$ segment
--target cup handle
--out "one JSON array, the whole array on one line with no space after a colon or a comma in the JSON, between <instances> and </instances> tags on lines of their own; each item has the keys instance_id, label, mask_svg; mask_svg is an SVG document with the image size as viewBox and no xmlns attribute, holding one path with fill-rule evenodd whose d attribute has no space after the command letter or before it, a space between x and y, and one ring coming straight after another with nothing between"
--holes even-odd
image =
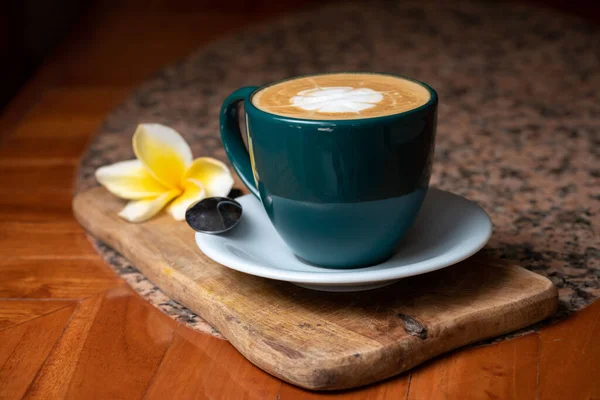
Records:
<instances>
[{"instance_id":1,"label":"cup handle","mask_svg":"<svg viewBox=\"0 0 600 400\"><path fill-rule=\"evenodd\" d=\"M220 125L221 139L226 153L234 169L250 192L260 200L260 195L254 179L249 153L244 144L241 131L239 125L237 103L248 98L258 87L242 87L235 91L228 96L223 103L220 113Z\"/></svg>"}]
</instances>

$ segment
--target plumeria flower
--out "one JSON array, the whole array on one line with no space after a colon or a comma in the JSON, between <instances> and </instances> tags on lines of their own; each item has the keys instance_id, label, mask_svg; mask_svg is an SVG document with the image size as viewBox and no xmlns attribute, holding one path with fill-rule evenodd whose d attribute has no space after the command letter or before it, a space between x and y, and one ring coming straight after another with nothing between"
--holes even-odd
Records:
<instances>
[{"instance_id":1,"label":"plumeria flower","mask_svg":"<svg viewBox=\"0 0 600 400\"><path fill-rule=\"evenodd\" d=\"M142 222L154 216L166 206L169 213L177 220L183 220L187 209L190 205L207 197L220 196L227 196L233 185L233 178L227 166L218 160L208 157L203 157L193 160L190 147L177 131L164 125L156 124L140 124L133 136L133 148L137 159L119 162L99 168L96 172L96 179L109 191L119 197L130 201L118 215L129 222Z\"/></svg>"}]
</instances>

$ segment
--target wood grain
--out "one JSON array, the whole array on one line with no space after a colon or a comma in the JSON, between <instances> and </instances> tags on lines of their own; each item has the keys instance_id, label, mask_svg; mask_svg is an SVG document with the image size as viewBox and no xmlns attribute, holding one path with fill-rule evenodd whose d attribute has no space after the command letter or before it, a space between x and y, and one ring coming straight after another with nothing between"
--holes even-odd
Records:
<instances>
[{"instance_id":1,"label":"wood grain","mask_svg":"<svg viewBox=\"0 0 600 400\"><path fill-rule=\"evenodd\" d=\"M0 330L8 328L53 312L66 307L74 307L75 303L71 301L40 301L18 300L0 300Z\"/></svg>"},{"instance_id":2,"label":"wood grain","mask_svg":"<svg viewBox=\"0 0 600 400\"><path fill-rule=\"evenodd\" d=\"M50 398L54 399L65 398L68 392L70 384L79 362L83 348L102 303L103 295L98 295L87 299L80 303L63 334L60 338L24 397L29 398Z\"/></svg>"},{"instance_id":3,"label":"wood grain","mask_svg":"<svg viewBox=\"0 0 600 400\"><path fill-rule=\"evenodd\" d=\"M336 391L324 393L322 392L312 392L283 382L279 396L279 400L315 400L324 398L329 399L359 400L366 399L373 400L396 399L406 399L409 392L409 386L411 373L407 372L399 376L381 382L357 389Z\"/></svg>"},{"instance_id":4,"label":"wood grain","mask_svg":"<svg viewBox=\"0 0 600 400\"><path fill-rule=\"evenodd\" d=\"M124 11L120 9L115 13L107 14L103 20L104 28L87 41L72 42L69 51L73 57L70 63L64 66L62 73L62 84L77 85L129 85L140 82L154 72L159 65L172 61L184 56L200 42L205 43L214 39L220 31L226 30L231 32L240 29L248 19L243 13L227 12L207 14L201 11L186 13L178 13L177 19L165 19L161 11L154 11L145 7L134 11ZM146 33L139 37L134 46L130 41L124 39L132 30L132 25L141 29ZM110 65L113 68L89 68L89 64ZM162 29L152 29L158 25Z\"/></svg>"},{"instance_id":5,"label":"wood grain","mask_svg":"<svg viewBox=\"0 0 600 400\"><path fill-rule=\"evenodd\" d=\"M140 398L160 363L171 341L176 324L173 320L159 312L143 300L128 287L119 287L103 293L98 309L87 318L94 318L89 327L86 321L75 320L76 324L72 327L74 334L67 331L63 342L54 355L59 359L65 352L63 346L74 348L82 346L76 355L66 354L67 359L76 359L76 365L70 376L70 383L65 397L76 398ZM95 309L95 305L91 303L88 307Z\"/></svg>"},{"instance_id":6,"label":"wood grain","mask_svg":"<svg viewBox=\"0 0 600 400\"><path fill-rule=\"evenodd\" d=\"M598 343L600 336L600 302L596 302L587 308L578 312L569 319L542 330L540 335L539 399L600 399L600 347Z\"/></svg>"},{"instance_id":7,"label":"wood grain","mask_svg":"<svg viewBox=\"0 0 600 400\"><path fill-rule=\"evenodd\" d=\"M121 279L108 269L102 260L94 259L85 260L75 259L36 259L30 260L18 259L14 260L4 259L0 261L0 298L73 299L81 299L105 291L122 283ZM49 302L49 304L56 304L56 302Z\"/></svg>"},{"instance_id":8,"label":"wood grain","mask_svg":"<svg viewBox=\"0 0 600 400\"><path fill-rule=\"evenodd\" d=\"M89 82L82 85L68 85L58 84L47 89L28 112L26 117L16 128L16 133L33 126L36 122L47 121L53 121L54 127L60 120L64 120L64 115L76 116L75 121L81 121L93 125L92 121L102 122L110 111L120 103L129 92L127 88L119 85L94 85ZM74 137L76 133L89 139L91 132L82 131L77 123L65 128L72 132L67 136ZM29 135L37 133L35 131L30 131ZM39 133L45 135L44 131Z\"/></svg>"},{"instance_id":9,"label":"wood grain","mask_svg":"<svg viewBox=\"0 0 600 400\"><path fill-rule=\"evenodd\" d=\"M455 399L459 400L474 399L535 399L539 345L539 338L537 334L530 334L519 338L509 340L494 345L488 345L446 355L413 371L411 382L411 390L408 400L431 399ZM464 388L469 388L467 393Z\"/></svg>"},{"instance_id":10,"label":"wood grain","mask_svg":"<svg viewBox=\"0 0 600 400\"><path fill-rule=\"evenodd\" d=\"M436 355L471 342L514 330L542 319L554 312L557 304L557 289L545 278L520 268L486 265L476 259L430 274L403 280L387 288L361 293L332 294L307 290L287 283L267 280L239 273L216 264L199 252L193 239L193 232L184 224L176 222L164 215L143 224L130 224L117 217L117 213L123 203L101 187L76 195L73 206L76 217L85 228L129 258L139 269L165 292L207 320L229 339L233 345L253 363L272 374L297 385L312 389L341 389L363 385L400 373ZM419 335L410 335L405 316L417 321L423 328Z\"/></svg>"},{"instance_id":11,"label":"wood grain","mask_svg":"<svg viewBox=\"0 0 600 400\"><path fill-rule=\"evenodd\" d=\"M5 399L21 398L38 370L41 366L64 329L75 307L72 305L8 329L0 331L0 398Z\"/></svg>"},{"instance_id":12,"label":"wood grain","mask_svg":"<svg viewBox=\"0 0 600 400\"><path fill-rule=\"evenodd\" d=\"M28 119L12 131L0 136L0 167L10 167L19 168L23 171L29 171L25 167L40 166L68 166L75 168L80 155L87 144L90 134L95 131L102 118L101 114L95 117L79 117L67 122L61 120L55 116L51 118L34 118ZM62 186L72 183L67 181L61 181ZM46 188L53 188L49 185L42 185ZM30 180L25 182L36 182Z\"/></svg>"},{"instance_id":13,"label":"wood grain","mask_svg":"<svg viewBox=\"0 0 600 400\"><path fill-rule=\"evenodd\" d=\"M20 123L11 128L5 128L0 137L0 166L13 166L24 167L54 165L69 165L74 168L89 140L90 136L94 133L109 110L115 107L127 92L127 88L86 86L84 87L66 87L49 88L32 107ZM71 185L71 181L65 180L62 184ZM20 181L24 184L33 181Z\"/></svg>"},{"instance_id":14,"label":"wood grain","mask_svg":"<svg viewBox=\"0 0 600 400\"><path fill-rule=\"evenodd\" d=\"M37 166L26 166L15 164L0 166L0 217L9 218L13 221L38 222L55 221L57 217L69 215L70 210L68 203L72 195L72 182L76 167L75 163ZM22 182L32 182L26 186ZM40 186L40 182L45 183Z\"/></svg>"},{"instance_id":15,"label":"wood grain","mask_svg":"<svg viewBox=\"0 0 600 400\"><path fill-rule=\"evenodd\" d=\"M200 335L186 327L180 326L175 333L173 341L158 371L146 393L146 399L184 398L210 398L217 392L222 399L273 399L277 396L282 382L267 374L240 356L230 343L207 335ZM202 366L210 366L210 368L182 368L181 362L184 358L189 365Z\"/></svg>"},{"instance_id":16,"label":"wood grain","mask_svg":"<svg viewBox=\"0 0 600 400\"><path fill-rule=\"evenodd\" d=\"M93 259L97 260L98 256L85 234L75 221L65 218L42 221L37 221L33 218L15 221L0 221L0 240L2 244L0 248L0 257L8 260L19 259Z\"/></svg>"}]
</instances>

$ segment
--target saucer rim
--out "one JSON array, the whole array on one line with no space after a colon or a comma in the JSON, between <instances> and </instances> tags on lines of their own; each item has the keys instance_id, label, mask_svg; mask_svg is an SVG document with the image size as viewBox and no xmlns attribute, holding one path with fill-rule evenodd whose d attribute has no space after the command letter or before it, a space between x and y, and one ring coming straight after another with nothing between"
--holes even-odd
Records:
<instances>
[{"instance_id":1,"label":"saucer rim","mask_svg":"<svg viewBox=\"0 0 600 400\"><path fill-rule=\"evenodd\" d=\"M345 269L326 269L322 272L314 271L306 272L278 269L269 266L261 265L237 258L232 262L229 253L216 250L216 248L203 246L202 239L206 234L196 233L195 241L200 250L208 257L225 267L255 276L271 279L296 283L302 283L322 285L337 285L341 286L368 283L382 282L419 275L438 270L454 265L472 256L482 249L488 243L493 231L492 221L487 212L475 202L457 194L436 188L430 188L429 191L439 191L445 194L458 197L469 203L472 207L476 207L483 213L487 227L486 233L481 235L478 240L473 246L458 257L447 260L440 260L443 255L411 264L404 264L373 271L361 271L361 268ZM254 195L249 194L236 198L237 202L246 197Z\"/></svg>"}]
</instances>

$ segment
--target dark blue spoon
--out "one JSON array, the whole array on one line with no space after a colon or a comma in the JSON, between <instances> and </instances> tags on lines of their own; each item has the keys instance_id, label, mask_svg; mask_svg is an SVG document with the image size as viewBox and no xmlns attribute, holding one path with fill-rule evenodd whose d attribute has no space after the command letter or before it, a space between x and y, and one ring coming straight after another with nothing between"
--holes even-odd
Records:
<instances>
[{"instance_id":1,"label":"dark blue spoon","mask_svg":"<svg viewBox=\"0 0 600 400\"><path fill-rule=\"evenodd\" d=\"M230 230L236 226L242 215L243 210L241 205L236 200L225 197L212 197L199 201L188 208L185 215L186 221L191 228L198 232L210 234L221 234Z\"/></svg>"}]
</instances>

